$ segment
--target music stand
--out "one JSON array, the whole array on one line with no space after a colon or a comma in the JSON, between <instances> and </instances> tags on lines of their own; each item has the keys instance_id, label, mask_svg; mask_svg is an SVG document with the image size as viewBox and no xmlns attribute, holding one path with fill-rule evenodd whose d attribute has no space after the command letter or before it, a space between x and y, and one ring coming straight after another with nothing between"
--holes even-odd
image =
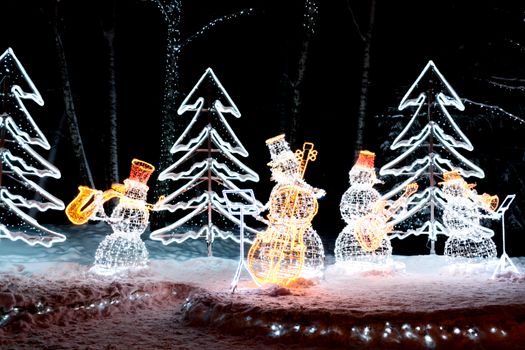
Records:
<instances>
[{"instance_id":1,"label":"music stand","mask_svg":"<svg viewBox=\"0 0 525 350\"><path fill-rule=\"evenodd\" d=\"M506 252L505 238L505 234L504 215L506 211L517 195L513 194L511 195L507 195L503 202L499 208L496 212L501 218L502 224L503 251L495 270L490 279L494 279L498 273L502 272L509 269L516 274L520 274L519 270L515 266Z\"/></svg>"},{"instance_id":2,"label":"music stand","mask_svg":"<svg viewBox=\"0 0 525 350\"><path fill-rule=\"evenodd\" d=\"M239 262L233 279L230 287L231 293L234 293L238 283L243 265L245 265L244 260L244 214L254 215L259 213L259 208L257 207L255 197L252 189L240 189L238 190L223 190L222 192L227 205L228 212L233 216L239 216L240 234L240 253Z\"/></svg>"}]
</instances>

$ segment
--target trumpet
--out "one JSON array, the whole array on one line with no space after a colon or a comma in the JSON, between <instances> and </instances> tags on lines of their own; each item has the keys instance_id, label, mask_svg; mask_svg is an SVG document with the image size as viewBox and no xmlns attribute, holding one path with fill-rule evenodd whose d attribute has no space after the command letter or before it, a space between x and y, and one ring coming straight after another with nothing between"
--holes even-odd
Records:
<instances>
[{"instance_id":1,"label":"trumpet","mask_svg":"<svg viewBox=\"0 0 525 350\"><path fill-rule=\"evenodd\" d=\"M495 212L498 206L499 202L499 197L496 195L490 195L486 193L482 193L484 194L478 196L478 198L481 203L482 207L486 210L490 212Z\"/></svg>"}]
</instances>

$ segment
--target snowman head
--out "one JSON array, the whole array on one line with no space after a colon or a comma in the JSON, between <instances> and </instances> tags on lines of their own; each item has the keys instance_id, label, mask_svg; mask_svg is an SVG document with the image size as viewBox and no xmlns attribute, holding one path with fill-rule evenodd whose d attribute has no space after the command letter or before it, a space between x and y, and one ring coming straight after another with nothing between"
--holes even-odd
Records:
<instances>
[{"instance_id":1,"label":"snowman head","mask_svg":"<svg viewBox=\"0 0 525 350\"><path fill-rule=\"evenodd\" d=\"M286 135L282 134L266 140L266 144L270 152L271 160L268 164L271 168L272 175L272 179L279 183L285 183L292 182L296 179L300 178L300 165L294 153L290 149L288 142L284 139Z\"/></svg>"},{"instance_id":2,"label":"snowman head","mask_svg":"<svg viewBox=\"0 0 525 350\"><path fill-rule=\"evenodd\" d=\"M468 192L469 192L477 185L467 183L461 176L457 170L454 170L443 173L443 180L445 181L438 183L443 186L443 194L453 197L466 197Z\"/></svg>"},{"instance_id":3,"label":"snowman head","mask_svg":"<svg viewBox=\"0 0 525 350\"><path fill-rule=\"evenodd\" d=\"M359 153L358 159L355 164L349 172L350 182L351 185L368 185L372 186L377 183L382 182L377 179L375 171L374 166L375 153L368 151L364 150Z\"/></svg>"}]
</instances>

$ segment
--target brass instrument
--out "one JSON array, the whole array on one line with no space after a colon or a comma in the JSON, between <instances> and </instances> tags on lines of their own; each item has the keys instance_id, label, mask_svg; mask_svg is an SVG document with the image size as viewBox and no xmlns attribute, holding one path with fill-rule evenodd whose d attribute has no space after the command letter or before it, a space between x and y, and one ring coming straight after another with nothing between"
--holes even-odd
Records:
<instances>
[{"instance_id":1,"label":"brass instrument","mask_svg":"<svg viewBox=\"0 0 525 350\"><path fill-rule=\"evenodd\" d=\"M492 196L486 193L483 193L483 194L479 196L479 200L481 203L484 209L490 212L495 212L498 206L499 202L499 197L496 195L492 195Z\"/></svg>"},{"instance_id":2,"label":"brass instrument","mask_svg":"<svg viewBox=\"0 0 525 350\"><path fill-rule=\"evenodd\" d=\"M123 193L124 187L120 184L114 184L112 188L105 191L104 192L84 186L78 186L79 193L68 205L65 210L67 216L72 223L78 225L86 223L97 209L105 202L113 198L120 198L124 195ZM94 199L97 193L102 193L102 199L100 202Z\"/></svg>"}]
</instances>

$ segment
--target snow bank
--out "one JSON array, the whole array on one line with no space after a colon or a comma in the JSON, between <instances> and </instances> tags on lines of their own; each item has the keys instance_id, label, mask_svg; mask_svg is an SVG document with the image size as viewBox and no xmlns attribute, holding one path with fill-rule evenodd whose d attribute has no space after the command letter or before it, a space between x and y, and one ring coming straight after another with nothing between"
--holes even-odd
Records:
<instances>
[{"instance_id":1,"label":"snow bank","mask_svg":"<svg viewBox=\"0 0 525 350\"><path fill-rule=\"evenodd\" d=\"M215 257L206 258L206 244L201 241L191 241L186 244L166 247L146 241L152 257L149 268L114 277L101 277L88 272L94 251L105 234L96 227L90 231L73 230L71 242L48 250L29 249L14 242L0 242L0 343L1 349L40 348L69 349L74 348L98 349L169 348L212 348L245 349L325 347L410 349L415 348L492 348L519 349L525 339L525 276L506 272L490 280L497 261L475 265L456 264L442 256L394 256L392 265L379 267L334 265L332 256L328 255L324 277L313 280L300 280L287 288L272 286L257 288L245 270L242 274L237 291L231 295L229 287L237 265L235 243L226 241L216 245ZM520 271L525 271L525 258L511 258Z\"/></svg>"}]
</instances>

